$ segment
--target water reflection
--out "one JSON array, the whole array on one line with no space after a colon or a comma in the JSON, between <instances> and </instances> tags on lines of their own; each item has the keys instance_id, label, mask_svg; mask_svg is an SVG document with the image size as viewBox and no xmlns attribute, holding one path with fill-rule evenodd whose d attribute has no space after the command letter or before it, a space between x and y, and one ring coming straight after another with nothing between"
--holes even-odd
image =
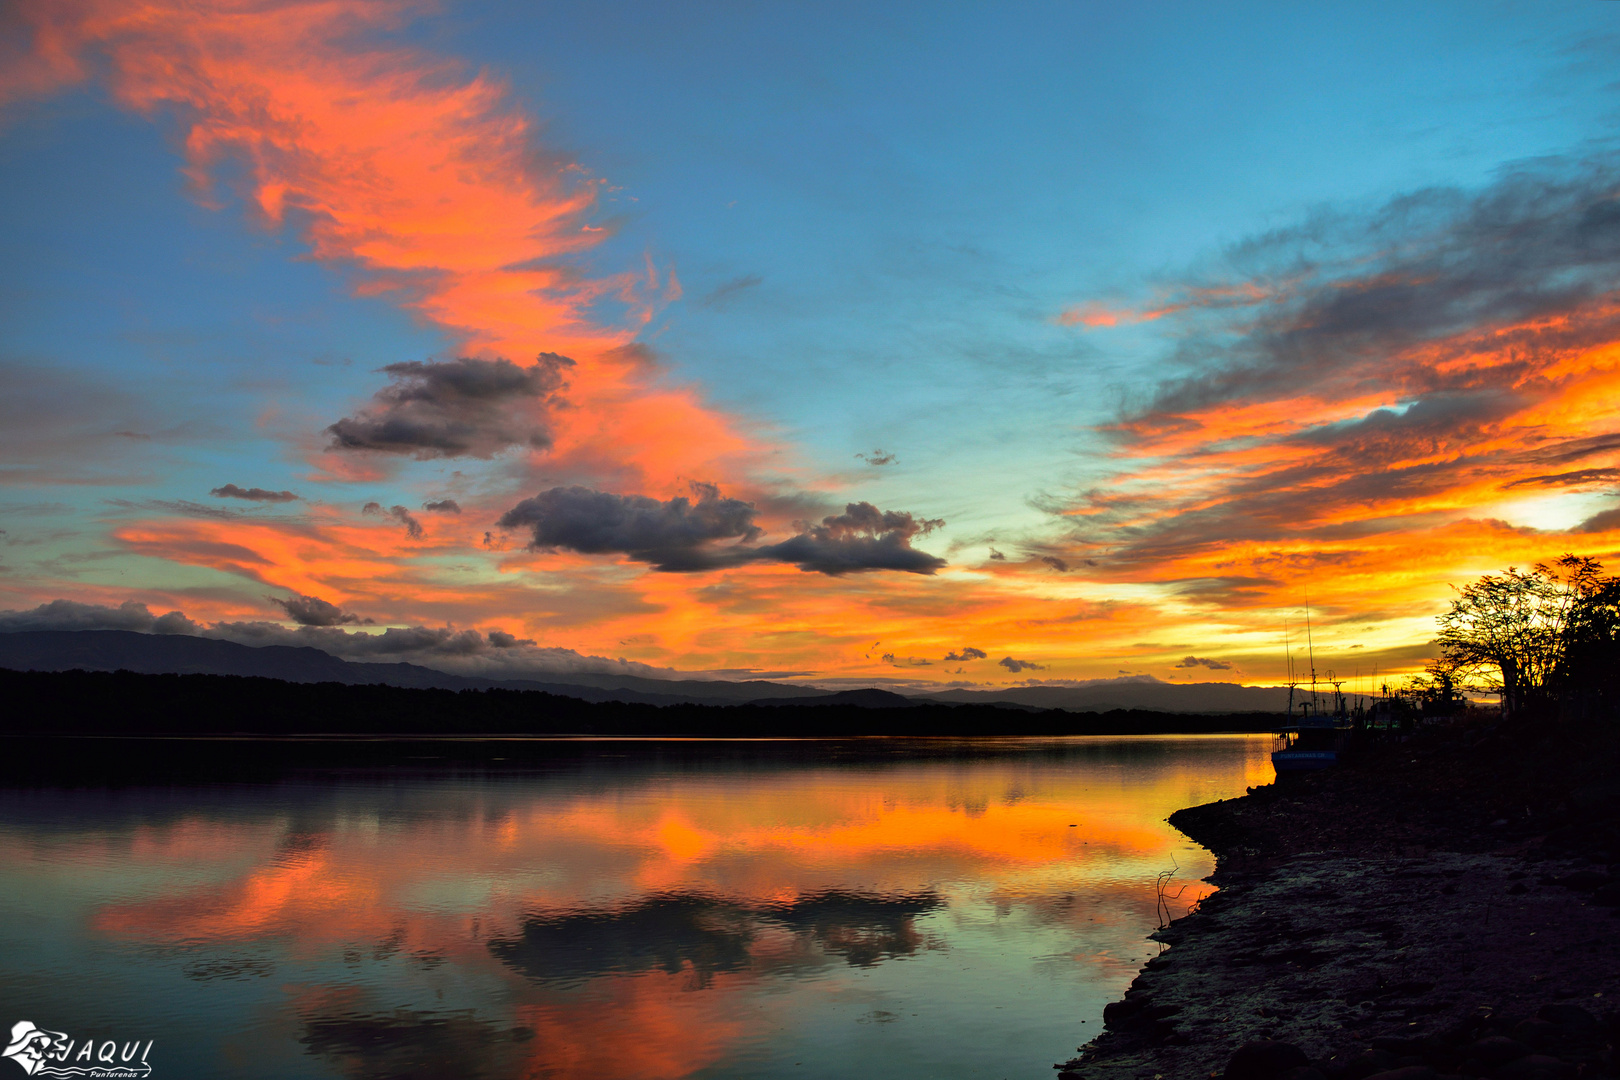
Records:
<instances>
[{"instance_id":1,"label":"water reflection","mask_svg":"<svg viewBox=\"0 0 1620 1080\"><path fill-rule=\"evenodd\" d=\"M1179 861L1195 901L1208 860L1162 821L1172 810L1269 780L1268 739L1234 737L847 746L577 744L516 768L429 767L305 774L271 783L114 790L0 789L0 857L10 869L0 889L0 947L8 958L0 1008L48 1026L140 1028L158 1039L172 1075L676 1077L1050 1075L1148 954L1156 872Z\"/></svg>"}]
</instances>

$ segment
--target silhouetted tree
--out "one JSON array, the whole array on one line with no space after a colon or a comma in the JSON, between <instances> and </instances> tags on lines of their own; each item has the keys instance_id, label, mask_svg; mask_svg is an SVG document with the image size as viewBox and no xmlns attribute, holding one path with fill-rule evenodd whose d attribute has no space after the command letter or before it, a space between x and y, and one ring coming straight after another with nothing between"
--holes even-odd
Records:
<instances>
[{"instance_id":1,"label":"silhouetted tree","mask_svg":"<svg viewBox=\"0 0 1620 1080\"><path fill-rule=\"evenodd\" d=\"M1500 575L1488 575L1460 588L1448 611L1439 616L1442 663L1449 663L1453 678L1474 676L1477 688L1500 694L1504 715L1547 704L1553 694L1565 690L1602 655L1613 656L1613 643L1620 641L1620 582L1602 575L1602 564L1594 559L1567 554L1553 563L1538 563L1528 574L1511 567Z\"/></svg>"},{"instance_id":2,"label":"silhouetted tree","mask_svg":"<svg viewBox=\"0 0 1620 1080\"><path fill-rule=\"evenodd\" d=\"M1592 707L1611 712L1620 704L1620 579L1610 577L1597 580L1586 590L1573 610L1566 629L1563 653L1552 687L1561 698L1567 711L1586 711Z\"/></svg>"},{"instance_id":3,"label":"silhouetted tree","mask_svg":"<svg viewBox=\"0 0 1620 1080\"><path fill-rule=\"evenodd\" d=\"M1445 655L1427 664L1423 674L1409 677L1401 690L1397 692L1397 698L1410 702L1412 708L1426 716L1450 716L1466 705L1466 699L1462 692L1468 685L1467 673L1460 670L1457 663Z\"/></svg>"}]
</instances>

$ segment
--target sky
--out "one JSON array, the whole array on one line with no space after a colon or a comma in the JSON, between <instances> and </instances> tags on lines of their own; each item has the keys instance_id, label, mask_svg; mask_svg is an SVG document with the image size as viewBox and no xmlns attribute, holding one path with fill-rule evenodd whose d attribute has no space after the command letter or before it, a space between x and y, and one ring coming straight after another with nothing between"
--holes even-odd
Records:
<instances>
[{"instance_id":1,"label":"sky","mask_svg":"<svg viewBox=\"0 0 1620 1080\"><path fill-rule=\"evenodd\" d=\"M0 21L0 629L109 627L321 646L343 656L510 675L579 670L791 679L826 685L991 686L1114 678L1281 683L1293 659L1363 685L1421 667L1453 585L1572 552L1613 561L1620 542L1620 82L1620 5L1583 2L1302 5L417 3L358 0L12 0Z\"/></svg>"}]
</instances>

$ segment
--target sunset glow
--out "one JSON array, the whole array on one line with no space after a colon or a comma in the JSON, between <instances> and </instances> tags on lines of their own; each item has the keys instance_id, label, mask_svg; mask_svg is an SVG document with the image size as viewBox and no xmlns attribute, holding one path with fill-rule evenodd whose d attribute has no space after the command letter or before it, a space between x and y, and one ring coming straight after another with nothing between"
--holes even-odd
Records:
<instances>
[{"instance_id":1,"label":"sunset glow","mask_svg":"<svg viewBox=\"0 0 1620 1080\"><path fill-rule=\"evenodd\" d=\"M94 607L83 627L129 604L182 613L192 631L257 643L303 641L374 659L384 630L421 631L400 659L524 675L577 669L763 677L845 685L993 685L1122 677L1274 684L1285 677L1284 633L1311 609L1318 653L1359 678L1419 669L1452 584L1565 553L1620 558L1620 165L1605 139L1615 90L1568 56L1614 46L1612 9L1571 6L1471 36L1428 69L1369 40L1345 47L1349 74L1292 90L1255 129L1204 117L1198 92L1142 106L1166 134L1126 132L1064 61L1028 45L1029 92L965 81L987 29L960 11L913 44L894 27L862 24L846 51L788 17L671 26L659 12L527 14L481 4L321 0L22 0L7 13L0 93L10 259L0 444L0 607L23 613L58 600ZM1187 70L1218 72L1216 99L1300 78L1291 55L1338 36L1323 23L1278 28L1277 55L1232 75L1211 27L1176 30ZM959 821L899 815L802 840L849 853L897 831L963 858L1024 858L1009 822L990 841ZM1160 27L1071 11L1051 34L1092 55L1158 56ZM298 875L322 872L314 854L269 870L191 920L257 919ZM712 850L701 822L649 822L649 883ZM1409 29L1413 41L1454 41L1468 8L1442 6ZM646 41L694 33L700 72ZM767 71L750 60L806 33L810 43ZM335 606L326 625L292 616L301 597ZM1428 102L1430 84L1456 87L1458 101ZM338 905L363 920L364 894Z\"/></svg>"}]
</instances>

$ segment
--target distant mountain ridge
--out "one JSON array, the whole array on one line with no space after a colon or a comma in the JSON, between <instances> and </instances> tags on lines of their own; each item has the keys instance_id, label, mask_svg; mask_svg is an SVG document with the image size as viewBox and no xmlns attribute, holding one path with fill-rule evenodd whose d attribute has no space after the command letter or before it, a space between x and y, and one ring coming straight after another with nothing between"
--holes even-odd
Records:
<instances>
[{"instance_id":1,"label":"distant mountain ridge","mask_svg":"<svg viewBox=\"0 0 1620 1080\"><path fill-rule=\"evenodd\" d=\"M0 632L0 668L47 671L83 670L112 671L121 669L144 674L201 674L255 676L300 683L333 682L352 685L388 685L406 688L536 690L593 702L612 701L657 705L678 704L730 705L763 698L825 697L828 691L761 681L742 682L704 681L677 682L598 673L569 674L566 680L496 679L458 675L409 663L350 662L310 646L249 646L220 639L114 630Z\"/></svg>"},{"instance_id":2,"label":"distant mountain ridge","mask_svg":"<svg viewBox=\"0 0 1620 1080\"><path fill-rule=\"evenodd\" d=\"M1289 705L1287 687L1255 687L1213 682L1185 684L1118 680L1083 686L1028 686L984 691L960 689L916 696L918 701L964 703L1012 703L1030 707L1102 712L1114 709L1143 709L1170 712L1225 713L1286 711Z\"/></svg>"},{"instance_id":3,"label":"distant mountain ridge","mask_svg":"<svg viewBox=\"0 0 1620 1080\"><path fill-rule=\"evenodd\" d=\"M762 680L664 680L608 673L577 672L550 679L506 679L459 675L405 662L361 662L345 660L311 646L251 646L220 639L119 630L42 630L0 633L0 668L46 671L113 671L121 669L144 674L196 674L258 676L300 683L332 682L353 685L387 685L405 688L534 690L594 702L612 701L653 705L825 704L878 708L904 707L908 700L920 704L978 704L1039 710L1060 709L1081 712L1139 709L1192 714L1283 712L1287 707L1287 688L1242 686L1229 683L1176 684L1131 680L1108 680L1081 686L1029 686L982 690L961 689L901 694L875 688L836 691Z\"/></svg>"}]
</instances>

